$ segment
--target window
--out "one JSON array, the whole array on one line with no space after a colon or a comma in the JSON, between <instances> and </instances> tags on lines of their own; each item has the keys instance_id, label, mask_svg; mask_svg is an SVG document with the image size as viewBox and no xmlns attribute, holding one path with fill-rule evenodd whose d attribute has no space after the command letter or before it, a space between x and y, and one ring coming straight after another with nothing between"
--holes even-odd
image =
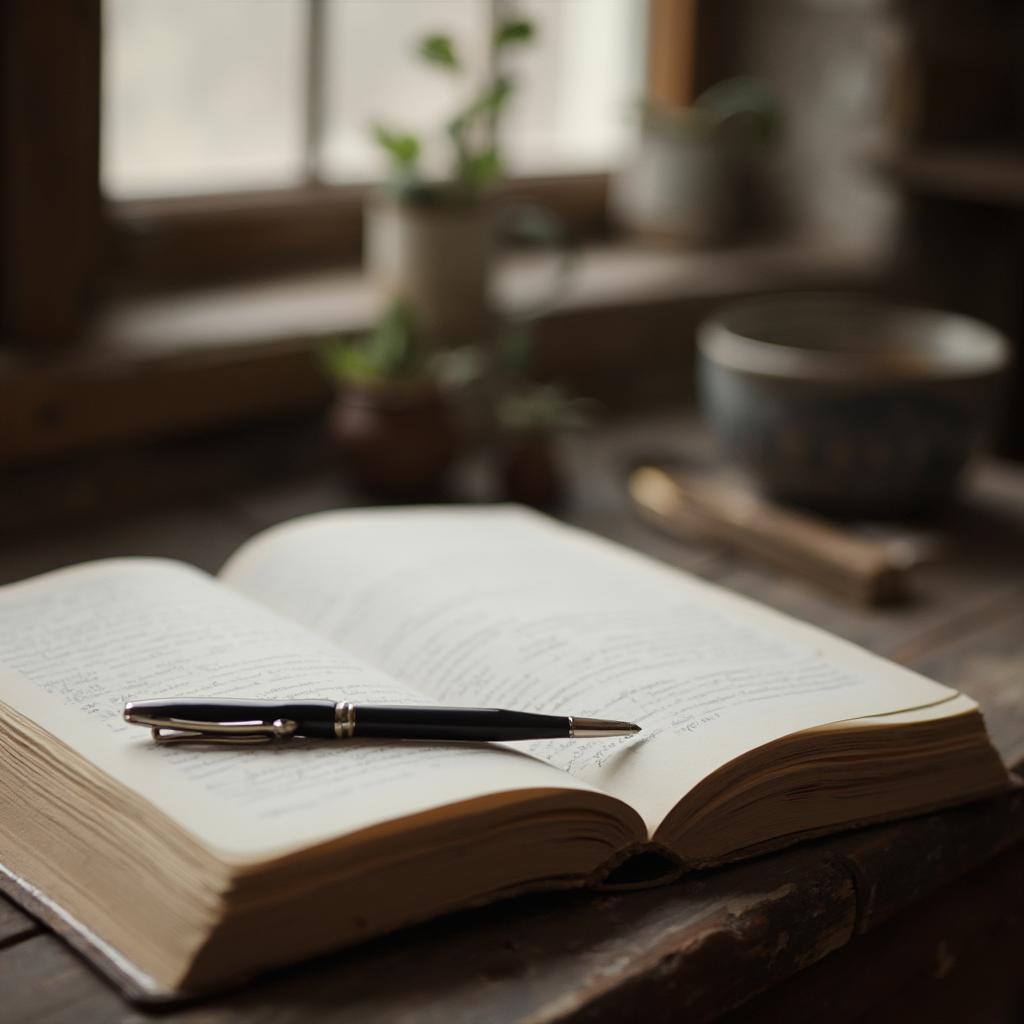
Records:
<instances>
[{"instance_id":1,"label":"window","mask_svg":"<svg viewBox=\"0 0 1024 1024\"><path fill-rule=\"evenodd\" d=\"M7 0L0 4L0 54L6 72L0 84L0 332L8 345L67 345L103 296L255 275L360 258L362 188L381 174L362 122L372 99L374 116L405 119L391 86L423 72L409 53L413 32L429 13L454 32L468 52L484 37L479 27L520 8L539 23L540 42L518 57L522 87L503 147L514 176L507 190L556 208L579 235L604 228L605 173L578 174L581 167L608 167L628 136L647 49L654 61L648 88L661 97L696 49L688 25L698 0L305 0ZM378 19L377 32L388 32L390 66L365 59L371 47L361 46L357 20ZM406 87L399 94L419 100L426 90Z\"/></svg>"},{"instance_id":2,"label":"window","mask_svg":"<svg viewBox=\"0 0 1024 1024\"><path fill-rule=\"evenodd\" d=\"M294 185L300 183L303 169L303 4L292 2L237 2L229 0L105 0L104 12L101 169L104 192L112 198L132 198Z\"/></svg>"},{"instance_id":3,"label":"window","mask_svg":"<svg viewBox=\"0 0 1024 1024\"><path fill-rule=\"evenodd\" d=\"M522 88L508 120L504 151L513 177L505 189L556 208L581 235L602 227L607 169L627 138L640 87L641 51L649 9L652 41L660 44L670 80L695 50L675 23L697 0L230 0L2 0L0 9L0 287L0 344L32 350L25 358L4 351L0 384L6 416L0 463L300 406L323 393L301 332L275 321L273 343L263 329L250 345L217 332L243 309L253 319L246 294L274 292L261 286L222 289L204 298L219 311L196 359L195 294L141 296L127 304L118 295L359 259L364 186L382 173L367 136L368 117L417 123L433 111L443 118L454 96L409 53L424 25L450 31L477 66L486 58L488 29L506 12L520 11L537 22L540 40L515 59ZM85 357L35 359L41 349L70 349L86 340ZM128 317L120 331L108 331L110 317ZM303 303L290 292L282 316ZM280 281L277 289L302 288L302 283Z\"/></svg>"},{"instance_id":4,"label":"window","mask_svg":"<svg viewBox=\"0 0 1024 1024\"><path fill-rule=\"evenodd\" d=\"M102 179L106 196L118 200L360 183L379 178L383 166L368 129L375 120L427 134L440 126L490 59L489 40L496 20L512 13L530 18L538 29L536 42L511 56L508 69L518 82L504 140L508 169L514 175L553 175L607 170L628 142L640 86L644 4L635 0L296 0L104 0ZM427 33L450 32L468 69L464 79L453 79L415 57L415 43ZM441 171L440 153L427 154Z\"/></svg>"}]
</instances>

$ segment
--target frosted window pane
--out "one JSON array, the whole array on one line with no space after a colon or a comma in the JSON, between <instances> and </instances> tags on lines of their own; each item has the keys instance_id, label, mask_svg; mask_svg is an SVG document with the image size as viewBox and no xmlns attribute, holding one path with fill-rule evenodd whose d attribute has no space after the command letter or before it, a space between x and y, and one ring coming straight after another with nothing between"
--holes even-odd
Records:
<instances>
[{"instance_id":1,"label":"frosted window pane","mask_svg":"<svg viewBox=\"0 0 1024 1024\"><path fill-rule=\"evenodd\" d=\"M326 127L322 156L323 177L333 181L363 181L382 177L388 166L370 136L370 126L377 120L397 130L419 133L425 141L444 138L443 127L485 72L491 25L490 0L328 0L326 10L327 42ZM451 35L461 56L469 67L468 75L460 78L428 64L414 52L420 39L435 32ZM433 171L447 170L450 153L444 143L428 148L426 164Z\"/></svg>"},{"instance_id":2,"label":"frosted window pane","mask_svg":"<svg viewBox=\"0 0 1024 1024\"><path fill-rule=\"evenodd\" d=\"M305 74L305 3L301 0L104 0L102 177L106 194L118 198L282 186L298 183L303 171L302 146Z\"/></svg>"},{"instance_id":3,"label":"frosted window pane","mask_svg":"<svg viewBox=\"0 0 1024 1024\"><path fill-rule=\"evenodd\" d=\"M504 141L508 170L515 174L607 168L621 156L636 130L638 104L642 93L641 70L645 4L636 0L520 0L510 8L531 19L538 29L538 44L514 53L506 65L519 84L516 96L508 111Z\"/></svg>"}]
</instances>

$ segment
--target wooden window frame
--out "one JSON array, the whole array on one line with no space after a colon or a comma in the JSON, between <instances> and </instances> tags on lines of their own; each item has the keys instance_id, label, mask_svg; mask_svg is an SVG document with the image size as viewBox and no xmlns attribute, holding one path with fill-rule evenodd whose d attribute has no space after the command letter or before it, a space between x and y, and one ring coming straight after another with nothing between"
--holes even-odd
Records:
<instances>
[{"instance_id":1,"label":"wooden window frame","mask_svg":"<svg viewBox=\"0 0 1024 1024\"><path fill-rule=\"evenodd\" d=\"M146 200L104 201L100 189L101 0L6 0L0 7L0 158L5 171L0 187L0 327L4 343L38 348L72 342L98 297L121 291L172 288L359 260L362 208L368 186L328 186L312 182L297 188ZM606 175L592 174L518 179L503 185L503 192L551 206L581 235L603 230Z\"/></svg>"},{"instance_id":2,"label":"wooden window frame","mask_svg":"<svg viewBox=\"0 0 1024 1024\"><path fill-rule=\"evenodd\" d=\"M338 264L357 264L361 256L363 211L370 185L310 185L298 188L146 200L127 200L105 203L107 261L114 280L133 290L159 290ZM520 178L503 183L498 190L499 198L545 205L558 214L574 237L595 237L606 231L606 173Z\"/></svg>"},{"instance_id":3,"label":"wooden window frame","mask_svg":"<svg viewBox=\"0 0 1024 1024\"><path fill-rule=\"evenodd\" d=\"M3 342L38 347L72 342L99 295L183 287L338 263L357 263L361 247L363 205L368 186L329 186L312 182L299 188L148 200L104 201L99 182L101 59L101 0L8 0L1 5L0 154L5 172L0 189L0 326ZM686 102L692 92L697 0L649 0L648 94L660 102ZM503 185L504 194L550 206L580 238L605 232L606 174L589 174L517 179ZM314 4L310 32L314 36L319 8Z\"/></svg>"},{"instance_id":4,"label":"wooden window frame","mask_svg":"<svg viewBox=\"0 0 1024 1024\"><path fill-rule=\"evenodd\" d=\"M306 85L303 124L304 182L289 188L154 199L110 201L106 203L107 253L113 279L129 289L158 290L277 273L329 264L356 264L361 258L363 207L372 182L340 186L323 183L315 157L325 132L324 88L326 69L324 0L308 0L306 10ZM607 174L553 174L514 179L499 186L499 194L545 205L560 216L574 236L585 237L604 232ZM498 17L501 0L490 0L492 20Z\"/></svg>"},{"instance_id":5,"label":"wooden window frame","mask_svg":"<svg viewBox=\"0 0 1024 1024\"><path fill-rule=\"evenodd\" d=\"M699 0L648 0L648 14L646 80L648 101L662 106L671 107L685 106L692 102L697 92L698 18Z\"/></svg>"},{"instance_id":6,"label":"wooden window frame","mask_svg":"<svg viewBox=\"0 0 1024 1024\"><path fill-rule=\"evenodd\" d=\"M101 271L101 225L99 171L100 61L101 29L99 0L11 0L0 5L0 204L0 328L4 342L37 349L72 341L96 295Z\"/></svg>"},{"instance_id":7,"label":"wooden window frame","mask_svg":"<svg viewBox=\"0 0 1024 1024\"><path fill-rule=\"evenodd\" d=\"M3 0L0 9L0 263L0 466L151 438L303 408L325 400L328 389L308 355L314 338L299 324L287 322L289 299L272 327L241 343L236 330L254 294L277 288L304 288L303 281L334 279L335 265L359 259L365 187L309 185L297 189L116 202L103 201L100 188L101 0ZM510 180L500 188L505 198L528 200L554 208L580 238L604 233L607 175L593 174ZM693 54L665 48L663 24L652 43L660 48L659 83L690 74ZM570 379L593 361L593 338L559 346L558 374ZM369 288L356 267L336 279L356 297L348 318L369 315ZM159 309L187 310L212 298L218 315L203 321L211 330L198 339L191 318ZM213 289L203 296L197 287L233 277L254 283ZM653 18L673 4L690 6L697 0L650 0ZM638 314L650 304L641 282L633 282ZM332 269L288 278L280 272L318 266ZM561 314L549 324L555 334L565 333ZM569 318L586 313L587 298ZM231 315L231 302L239 302L239 316ZM658 96L653 77L647 89Z\"/></svg>"}]
</instances>

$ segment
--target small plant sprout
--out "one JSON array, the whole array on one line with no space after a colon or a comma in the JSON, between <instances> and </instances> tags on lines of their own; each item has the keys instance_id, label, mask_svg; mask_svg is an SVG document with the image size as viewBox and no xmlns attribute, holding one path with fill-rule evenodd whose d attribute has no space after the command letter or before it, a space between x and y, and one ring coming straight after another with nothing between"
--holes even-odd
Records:
<instances>
[{"instance_id":1,"label":"small plant sprout","mask_svg":"<svg viewBox=\"0 0 1024 1024\"><path fill-rule=\"evenodd\" d=\"M722 80L701 93L690 107L678 108L647 104L643 110L648 122L683 135L718 139L736 158L748 158L770 148L782 135L783 117L777 96L771 85L757 78L741 76Z\"/></svg>"},{"instance_id":2,"label":"small plant sprout","mask_svg":"<svg viewBox=\"0 0 1024 1024\"><path fill-rule=\"evenodd\" d=\"M407 306L401 300L395 300L388 306L377 325L369 334L358 338L333 338L320 346L321 361L328 373L339 379L359 382L412 380L423 376L428 370L428 361L424 346L419 338Z\"/></svg>"},{"instance_id":3,"label":"small plant sprout","mask_svg":"<svg viewBox=\"0 0 1024 1024\"><path fill-rule=\"evenodd\" d=\"M470 197L503 175L499 145L499 131L502 115L514 90L514 80L502 71L502 58L507 51L531 42L535 35L533 23L522 19L510 19L497 24L491 39L490 73L475 96L444 124L444 132L452 151L448 181L441 184L429 184L423 176L420 163L424 147L419 136L378 124L372 127L373 138L386 154L391 166L392 185L404 196L427 199L448 196ZM462 78L468 73L454 40L446 34L431 34L420 40L415 48L418 56L442 73Z\"/></svg>"},{"instance_id":4,"label":"small plant sprout","mask_svg":"<svg viewBox=\"0 0 1024 1024\"><path fill-rule=\"evenodd\" d=\"M533 433L552 434L563 431L581 429L591 425L598 410L598 403L590 399L571 396L556 383L539 383L525 386L504 397L498 404L497 414L500 425L509 433Z\"/></svg>"}]
</instances>

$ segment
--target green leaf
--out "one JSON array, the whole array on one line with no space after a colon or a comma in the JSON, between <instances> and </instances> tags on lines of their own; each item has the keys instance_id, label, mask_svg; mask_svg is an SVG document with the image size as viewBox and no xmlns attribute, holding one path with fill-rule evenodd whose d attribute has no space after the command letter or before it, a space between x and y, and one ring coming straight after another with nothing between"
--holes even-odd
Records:
<instances>
[{"instance_id":1,"label":"green leaf","mask_svg":"<svg viewBox=\"0 0 1024 1024\"><path fill-rule=\"evenodd\" d=\"M374 139L387 151L398 166L403 169L408 169L415 165L421 152L421 146L418 138L414 135L394 132L379 124L375 124L372 129Z\"/></svg>"},{"instance_id":2,"label":"green leaf","mask_svg":"<svg viewBox=\"0 0 1024 1024\"><path fill-rule=\"evenodd\" d=\"M500 178L502 169L497 152L493 148L470 156L464 161L462 166L463 178L475 186L482 186Z\"/></svg>"},{"instance_id":3,"label":"green leaf","mask_svg":"<svg viewBox=\"0 0 1024 1024\"><path fill-rule=\"evenodd\" d=\"M500 110L513 92L513 81L507 77L498 77L484 94L466 112L471 116L484 113L494 115Z\"/></svg>"},{"instance_id":4,"label":"green leaf","mask_svg":"<svg viewBox=\"0 0 1024 1024\"><path fill-rule=\"evenodd\" d=\"M485 91L466 108L448 123L448 132L453 138L458 136L467 128L470 123L483 114L496 116L513 92L514 84L509 77L500 77L495 79Z\"/></svg>"},{"instance_id":5,"label":"green leaf","mask_svg":"<svg viewBox=\"0 0 1024 1024\"><path fill-rule=\"evenodd\" d=\"M501 109L513 91L513 82L507 78L498 78L488 87L486 91L448 123L448 133L454 138L458 137L475 119L485 114L495 116Z\"/></svg>"},{"instance_id":6,"label":"green leaf","mask_svg":"<svg viewBox=\"0 0 1024 1024\"><path fill-rule=\"evenodd\" d=\"M721 81L707 89L695 100L694 107L711 118L718 136L737 154L749 156L767 148L777 141L782 132L783 117L779 98L770 83L751 77L736 77Z\"/></svg>"},{"instance_id":7,"label":"green leaf","mask_svg":"<svg viewBox=\"0 0 1024 1024\"><path fill-rule=\"evenodd\" d=\"M409 310L404 303L396 299L386 309L374 330L366 337L351 339L336 339L321 346L319 352L322 363L327 371L337 377L349 380L384 380L413 379L427 374L425 349L415 330Z\"/></svg>"},{"instance_id":8,"label":"green leaf","mask_svg":"<svg viewBox=\"0 0 1024 1024\"><path fill-rule=\"evenodd\" d=\"M451 70L459 70L461 66L457 57L453 41L448 35L434 34L424 38L419 45L419 53L427 60L441 67Z\"/></svg>"},{"instance_id":9,"label":"green leaf","mask_svg":"<svg viewBox=\"0 0 1024 1024\"><path fill-rule=\"evenodd\" d=\"M415 344L410 315L404 304L396 299L386 310L376 328L366 340L366 351L373 364L379 368L383 375L394 376L403 374L415 359Z\"/></svg>"},{"instance_id":10,"label":"green leaf","mask_svg":"<svg viewBox=\"0 0 1024 1024\"><path fill-rule=\"evenodd\" d=\"M505 103L513 91L513 81L507 77L499 77L494 80L483 93L458 115L449 122L447 129L456 149L456 161L457 175L460 181L472 188L488 183L500 176L501 166L493 141L484 149L474 154L468 140L473 137L470 133L482 117L490 120L489 138L493 140L496 134L496 122Z\"/></svg>"},{"instance_id":11,"label":"green leaf","mask_svg":"<svg viewBox=\"0 0 1024 1024\"><path fill-rule=\"evenodd\" d=\"M496 49L510 44L516 44L531 41L535 36L535 29L533 23L524 19L505 21L499 25L495 31L493 43Z\"/></svg>"},{"instance_id":12,"label":"green leaf","mask_svg":"<svg viewBox=\"0 0 1024 1024\"><path fill-rule=\"evenodd\" d=\"M499 423L508 431L553 433L559 431L580 429L591 425L599 409L598 404L590 400L571 396L555 384L530 384L504 397L498 404L496 412Z\"/></svg>"}]
</instances>

